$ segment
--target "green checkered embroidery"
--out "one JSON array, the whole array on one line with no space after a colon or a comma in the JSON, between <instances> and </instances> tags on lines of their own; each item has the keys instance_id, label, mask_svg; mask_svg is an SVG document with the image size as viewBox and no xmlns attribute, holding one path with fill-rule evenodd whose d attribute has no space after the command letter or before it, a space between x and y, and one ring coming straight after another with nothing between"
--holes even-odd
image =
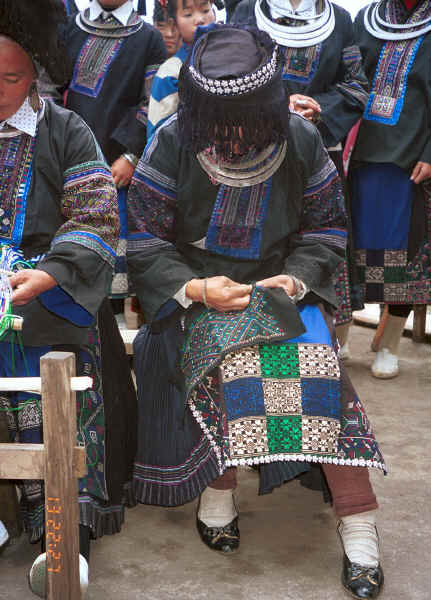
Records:
<instances>
[{"instance_id":1,"label":"green checkered embroidery","mask_svg":"<svg viewBox=\"0 0 431 600\"><path fill-rule=\"evenodd\" d=\"M284 344L280 345L274 344L272 345L261 345L259 349L260 353L261 371L263 378L278 379L282 379L293 378L300 379L299 361L297 344Z\"/></svg>"},{"instance_id":2,"label":"green checkered embroidery","mask_svg":"<svg viewBox=\"0 0 431 600\"><path fill-rule=\"evenodd\" d=\"M268 446L270 454L293 453L300 453L302 450L302 416L290 416L286 417L274 416L267 416L267 426Z\"/></svg>"},{"instance_id":3,"label":"green checkered embroidery","mask_svg":"<svg viewBox=\"0 0 431 600\"><path fill-rule=\"evenodd\" d=\"M407 280L406 271L405 267L384 267L384 279L385 283L402 283Z\"/></svg>"}]
</instances>

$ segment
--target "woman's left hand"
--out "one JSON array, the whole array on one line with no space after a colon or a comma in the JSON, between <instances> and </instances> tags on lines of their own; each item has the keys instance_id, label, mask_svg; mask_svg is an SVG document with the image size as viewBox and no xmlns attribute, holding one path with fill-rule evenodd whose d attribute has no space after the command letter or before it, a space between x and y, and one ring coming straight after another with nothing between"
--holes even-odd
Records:
<instances>
[{"instance_id":1,"label":"woman's left hand","mask_svg":"<svg viewBox=\"0 0 431 600\"><path fill-rule=\"evenodd\" d=\"M281 288L285 291L288 296L293 296L297 293L296 285L294 281L290 276L286 275L278 275L263 280L255 283L257 286L267 288Z\"/></svg>"},{"instance_id":2,"label":"woman's left hand","mask_svg":"<svg viewBox=\"0 0 431 600\"><path fill-rule=\"evenodd\" d=\"M413 171L410 179L416 184L420 184L420 183L431 178L431 164L425 162L419 161L416 165Z\"/></svg>"}]
</instances>

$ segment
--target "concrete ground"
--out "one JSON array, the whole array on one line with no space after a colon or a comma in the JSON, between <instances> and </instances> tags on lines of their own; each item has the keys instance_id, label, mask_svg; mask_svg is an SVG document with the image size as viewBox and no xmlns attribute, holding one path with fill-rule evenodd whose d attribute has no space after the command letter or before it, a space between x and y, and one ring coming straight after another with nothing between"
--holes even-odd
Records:
<instances>
[{"instance_id":1,"label":"concrete ground","mask_svg":"<svg viewBox=\"0 0 431 600\"><path fill-rule=\"evenodd\" d=\"M331 509L323 504L321 494L305 490L295 481L265 497L257 496L257 474L243 470L240 478L239 499L241 514L241 550L233 556L221 556L207 549L200 541L194 525L195 503L174 509L140 506L128 512L125 527L120 535L104 538L92 544L91 577L88 600L327 600L341 600L348 597L340 585L341 553ZM349 372L365 404L391 473L386 477L379 473L371 474L381 506L379 522L386 585L381 597L386 600L429 600L431 596L428 571L431 545L431 516L429 460L431 452L431 345L415 345L410 339L403 339L401 347L401 376L386 382L373 379L368 371L374 355L369 351L373 330L355 326L352 331L351 348L355 358L349 362ZM27 587L27 571L38 549L28 544L24 536L5 549L0 558L0 600L34 600Z\"/></svg>"}]
</instances>

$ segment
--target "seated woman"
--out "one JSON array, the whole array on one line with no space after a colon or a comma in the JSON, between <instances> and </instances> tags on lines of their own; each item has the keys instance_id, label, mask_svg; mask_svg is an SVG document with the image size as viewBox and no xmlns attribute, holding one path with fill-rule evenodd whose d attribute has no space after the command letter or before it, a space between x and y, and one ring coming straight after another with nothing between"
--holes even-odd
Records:
<instances>
[{"instance_id":1,"label":"seated woman","mask_svg":"<svg viewBox=\"0 0 431 600\"><path fill-rule=\"evenodd\" d=\"M131 498L129 485L136 440L136 396L123 343L109 305L105 299L112 277L119 226L115 187L109 169L89 128L77 115L39 97L37 83L39 68L44 67L53 81L59 84L64 83L66 61L57 38L57 28L65 12L61 0L40 0L36 11L33 0L4 0L0 6L0 261L3 274L13 272L9 279L13 313L23 318L23 332L18 334L7 329L8 312L2 310L0 325L0 377L40 376L39 358L51 350L75 352L78 373L92 376L94 384L93 390L77 393L77 443L86 447L87 476L79 480L80 566L83 590L87 587L90 539L119 532L124 520L124 501ZM45 502L43 481L26 480L21 487L21 506L30 543L42 543L42 551L30 571L30 586L38 596L45 596L44 509ZM42 443L42 407L38 394L9 391L0 397L0 410L6 414L11 440L28 443Z\"/></svg>"},{"instance_id":2,"label":"seated woman","mask_svg":"<svg viewBox=\"0 0 431 600\"><path fill-rule=\"evenodd\" d=\"M233 498L237 465L259 465L261 494L300 474L311 475L311 463L322 469L332 496L344 549L343 585L357 598L376 598L383 583L375 524L376 499L369 480L368 467L386 468L362 406L337 358L331 312L336 303L332 275L345 254L346 222L340 179L314 125L297 114L289 114L279 51L266 33L224 26L214 26L197 39L179 76L179 111L158 129L139 162L130 190L130 234L128 250L130 273L150 328L137 343L137 374L140 407L139 446L135 477L139 501L173 506L200 496L197 525L202 541L214 550L229 552L239 547L238 513Z\"/></svg>"}]
</instances>

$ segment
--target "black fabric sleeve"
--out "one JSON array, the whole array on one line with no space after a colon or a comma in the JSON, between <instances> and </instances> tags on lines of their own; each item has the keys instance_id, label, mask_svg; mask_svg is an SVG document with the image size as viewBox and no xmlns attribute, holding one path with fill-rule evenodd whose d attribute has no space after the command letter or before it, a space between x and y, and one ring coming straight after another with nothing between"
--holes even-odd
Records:
<instances>
[{"instance_id":1,"label":"black fabric sleeve","mask_svg":"<svg viewBox=\"0 0 431 600\"><path fill-rule=\"evenodd\" d=\"M296 277L304 282L312 292L325 301L335 306L337 305L332 278L338 265L345 257L345 253L347 237L346 224L346 216L341 182L336 168L324 147L319 133L313 128L312 160L310 164L303 201L303 208L300 223L299 231L289 237L288 257L285 263L285 272ZM308 124L309 131L312 126Z\"/></svg>"},{"instance_id":2,"label":"black fabric sleeve","mask_svg":"<svg viewBox=\"0 0 431 600\"><path fill-rule=\"evenodd\" d=\"M177 205L177 183L179 163L179 151L176 130L176 115L172 115L157 131L137 166L130 188L128 200L129 222L129 232L127 256L129 275L147 320L151 322L163 306L191 279L196 278L195 274L175 246L175 224Z\"/></svg>"},{"instance_id":3,"label":"black fabric sleeve","mask_svg":"<svg viewBox=\"0 0 431 600\"><path fill-rule=\"evenodd\" d=\"M152 82L159 66L166 60L166 52L163 40L160 33L152 27L150 31L151 36L145 57L145 65L142 65L142 84L140 96L138 103L128 108L120 122L113 130L110 138L120 144L123 148L139 157L142 153L145 147L147 138L146 131L148 116L148 107L150 98Z\"/></svg>"}]
</instances>

